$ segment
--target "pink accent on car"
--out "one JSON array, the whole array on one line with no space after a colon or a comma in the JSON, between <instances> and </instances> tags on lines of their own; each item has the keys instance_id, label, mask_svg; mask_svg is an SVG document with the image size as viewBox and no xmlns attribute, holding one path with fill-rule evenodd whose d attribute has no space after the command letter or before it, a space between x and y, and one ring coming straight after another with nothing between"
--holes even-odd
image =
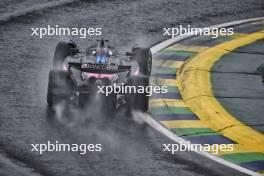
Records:
<instances>
[{"instance_id":1,"label":"pink accent on car","mask_svg":"<svg viewBox=\"0 0 264 176\"><path fill-rule=\"evenodd\" d=\"M105 74L91 73L84 73L85 76L89 78L91 77L100 78L117 78L117 74Z\"/></svg>"},{"instance_id":2,"label":"pink accent on car","mask_svg":"<svg viewBox=\"0 0 264 176\"><path fill-rule=\"evenodd\" d=\"M64 61L63 66L63 70L67 71L68 67L68 66Z\"/></svg>"},{"instance_id":3,"label":"pink accent on car","mask_svg":"<svg viewBox=\"0 0 264 176\"><path fill-rule=\"evenodd\" d=\"M134 75L139 75L139 68L137 66L137 69L134 73Z\"/></svg>"}]
</instances>

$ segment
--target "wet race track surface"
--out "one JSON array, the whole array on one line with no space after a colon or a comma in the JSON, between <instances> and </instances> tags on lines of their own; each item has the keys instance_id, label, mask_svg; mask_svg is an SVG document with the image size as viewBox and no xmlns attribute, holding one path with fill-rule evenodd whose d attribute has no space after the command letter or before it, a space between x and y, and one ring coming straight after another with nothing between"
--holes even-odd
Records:
<instances>
[{"instance_id":1,"label":"wet race track surface","mask_svg":"<svg viewBox=\"0 0 264 176\"><path fill-rule=\"evenodd\" d=\"M85 175L106 176L117 175L142 175L146 176L155 175L209 175L244 175L190 152L179 152L174 155L162 152L162 143L173 143L148 126L142 127L139 122L125 116L123 112L118 113L116 118L112 119L101 117L99 109L88 110L86 115L75 114L72 118L55 117L49 112L46 102L46 94L48 74L52 64L52 56L57 42L61 40L68 40L68 37L45 37L41 40L36 36L31 36L31 27L45 27L49 25L58 25L68 27L102 27L103 36L111 41L114 46L124 51L129 50L136 43L149 46L162 40L162 27L176 27L181 24L196 27L202 27L225 22L254 17L263 16L264 1L260 0L246 0L242 2L238 0L208 1L192 1L159 0L133 1L118 0L114 1L79 1L65 5L47 9L1 23L0 34L0 64L1 90L0 97L2 105L0 107L0 150L1 154L20 167L35 175L62 176ZM41 155L35 152L31 152L31 144L46 143L49 141L58 141L62 143L102 143L103 152L92 152L82 155L75 152L52 152ZM4 164L0 169L0 175L22 175ZM89 41L75 37L74 39L82 48L89 45ZM0 12L10 11L12 4L17 2L10 1L10 3L5 2Z\"/></svg>"}]
</instances>

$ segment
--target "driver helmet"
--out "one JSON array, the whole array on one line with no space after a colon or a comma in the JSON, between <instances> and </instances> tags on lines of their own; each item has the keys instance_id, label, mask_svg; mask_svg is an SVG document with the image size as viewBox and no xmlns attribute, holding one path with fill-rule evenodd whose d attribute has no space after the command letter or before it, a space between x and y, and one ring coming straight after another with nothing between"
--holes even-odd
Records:
<instances>
[{"instance_id":1,"label":"driver helmet","mask_svg":"<svg viewBox=\"0 0 264 176\"><path fill-rule=\"evenodd\" d=\"M107 52L107 48L105 47L98 47L96 50L96 63L99 63L106 64L107 60L107 55L108 57Z\"/></svg>"}]
</instances>

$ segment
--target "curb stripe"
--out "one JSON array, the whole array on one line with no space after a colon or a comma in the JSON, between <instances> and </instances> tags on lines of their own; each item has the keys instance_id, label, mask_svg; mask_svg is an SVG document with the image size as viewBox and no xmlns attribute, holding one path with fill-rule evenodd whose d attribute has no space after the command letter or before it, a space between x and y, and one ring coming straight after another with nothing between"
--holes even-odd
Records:
<instances>
[{"instance_id":1,"label":"curb stripe","mask_svg":"<svg viewBox=\"0 0 264 176\"><path fill-rule=\"evenodd\" d=\"M175 68L167 67L159 66L161 67L156 67L152 68L154 75L157 74L176 74L176 69Z\"/></svg>"},{"instance_id":2,"label":"curb stripe","mask_svg":"<svg viewBox=\"0 0 264 176\"><path fill-rule=\"evenodd\" d=\"M176 78L176 74L154 74L156 75L151 75L158 78L167 79L171 79Z\"/></svg>"},{"instance_id":3,"label":"curb stripe","mask_svg":"<svg viewBox=\"0 0 264 176\"><path fill-rule=\"evenodd\" d=\"M168 93L169 92L175 92L179 93L179 91L177 87L175 86L167 86Z\"/></svg>"},{"instance_id":4,"label":"curb stripe","mask_svg":"<svg viewBox=\"0 0 264 176\"><path fill-rule=\"evenodd\" d=\"M224 136L220 135L214 135L210 136L199 136L183 137L187 140L194 144L207 144L211 145L216 144L234 144L235 142Z\"/></svg>"},{"instance_id":5,"label":"curb stripe","mask_svg":"<svg viewBox=\"0 0 264 176\"><path fill-rule=\"evenodd\" d=\"M173 50L165 48L165 49L162 50L158 53L163 54L174 54L172 55L177 56L190 57L196 54L198 53L196 52L194 52L182 50Z\"/></svg>"},{"instance_id":6,"label":"curb stripe","mask_svg":"<svg viewBox=\"0 0 264 176\"><path fill-rule=\"evenodd\" d=\"M181 120L198 120L197 116L196 116L193 114L164 114L160 115L153 115L154 119L155 119L159 121L161 120L166 121Z\"/></svg>"},{"instance_id":7,"label":"curb stripe","mask_svg":"<svg viewBox=\"0 0 264 176\"><path fill-rule=\"evenodd\" d=\"M169 79L155 78L156 79L151 79L150 81L152 85L154 82L154 85L159 85L172 86L176 86L177 84L177 83L176 79Z\"/></svg>"},{"instance_id":8,"label":"curb stripe","mask_svg":"<svg viewBox=\"0 0 264 176\"><path fill-rule=\"evenodd\" d=\"M207 124L201 121L195 120L184 120L180 121L161 121L159 122L165 126L170 129L173 128L209 128Z\"/></svg>"},{"instance_id":9,"label":"curb stripe","mask_svg":"<svg viewBox=\"0 0 264 176\"><path fill-rule=\"evenodd\" d=\"M233 151L219 151L219 154L221 157L227 155L241 153L241 154L244 153L262 153L262 151L263 147L259 146L259 147L252 146L248 146L242 145L238 143L239 144L235 144L233 147Z\"/></svg>"},{"instance_id":10,"label":"curb stripe","mask_svg":"<svg viewBox=\"0 0 264 176\"><path fill-rule=\"evenodd\" d=\"M215 131L210 128L174 128L170 129L170 130L175 133L179 136L195 136L204 134L208 134L215 133Z\"/></svg>"},{"instance_id":11,"label":"curb stripe","mask_svg":"<svg viewBox=\"0 0 264 176\"><path fill-rule=\"evenodd\" d=\"M150 112L152 114L158 115L171 114L194 114L188 109L190 108L184 107L170 107L162 106L158 107L158 106L156 107L151 107Z\"/></svg>"},{"instance_id":12,"label":"curb stripe","mask_svg":"<svg viewBox=\"0 0 264 176\"><path fill-rule=\"evenodd\" d=\"M191 56L174 55L176 54L174 53L169 53L171 54L165 53L157 53L159 54L155 54L153 57L153 59L162 60L167 60L180 61L184 61Z\"/></svg>"},{"instance_id":13,"label":"curb stripe","mask_svg":"<svg viewBox=\"0 0 264 176\"><path fill-rule=\"evenodd\" d=\"M243 166L249 169L253 170L257 172L263 171L264 169L264 161L254 161L250 162L241 164Z\"/></svg>"},{"instance_id":14,"label":"curb stripe","mask_svg":"<svg viewBox=\"0 0 264 176\"><path fill-rule=\"evenodd\" d=\"M223 158L230 161L238 164L243 163L254 161L259 161L264 160L264 154L262 153L254 152L250 152L252 153L237 153L222 155L222 159Z\"/></svg>"},{"instance_id":15,"label":"curb stripe","mask_svg":"<svg viewBox=\"0 0 264 176\"><path fill-rule=\"evenodd\" d=\"M182 107L186 107L186 106L181 100L167 99L151 99L150 102L149 101L151 107L160 106L169 106Z\"/></svg>"},{"instance_id":16,"label":"curb stripe","mask_svg":"<svg viewBox=\"0 0 264 176\"><path fill-rule=\"evenodd\" d=\"M169 99L181 99L181 97L180 93L176 92L169 92L167 93L157 93L151 94L153 95L149 98L154 99L162 99L160 98Z\"/></svg>"},{"instance_id":17,"label":"curb stripe","mask_svg":"<svg viewBox=\"0 0 264 176\"><path fill-rule=\"evenodd\" d=\"M175 71L176 70L181 67L184 62L182 61L165 60L153 60L153 66L159 68L165 68L163 69L167 68L171 69L172 67Z\"/></svg>"}]
</instances>

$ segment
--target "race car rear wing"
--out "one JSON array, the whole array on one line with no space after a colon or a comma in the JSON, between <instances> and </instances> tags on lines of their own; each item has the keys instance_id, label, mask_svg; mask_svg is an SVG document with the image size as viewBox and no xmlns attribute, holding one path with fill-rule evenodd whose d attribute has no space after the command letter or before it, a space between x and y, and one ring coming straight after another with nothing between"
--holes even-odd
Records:
<instances>
[{"instance_id":1,"label":"race car rear wing","mask_svg":"<svg viewBox=\"0 0 264 176\"><path fill-rule=\"evenodd\" d=\"M69 68L73 68L79 70L83 72L93 73L106 74L114 74L124 72L130 72L131 70L131 66L118 65L106 64L88 63L81 63L69 62Z\"/></svg>"}]
</instances>

